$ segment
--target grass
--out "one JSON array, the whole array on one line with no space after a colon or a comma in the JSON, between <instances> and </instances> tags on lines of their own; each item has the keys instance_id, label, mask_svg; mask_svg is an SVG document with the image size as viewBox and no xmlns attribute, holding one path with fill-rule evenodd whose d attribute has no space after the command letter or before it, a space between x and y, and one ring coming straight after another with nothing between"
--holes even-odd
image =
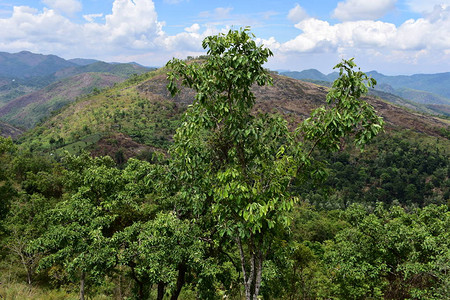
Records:
<instances>
[{"instance_id":1,"label":"grass","mask_svg":"<svg viewBox=\"0 0 450 300\"><path fill-rule=\"evenodd\" d=\"M67 300L76 300L80 298L77 294L68 292L63 290L58 290L54 289L52 290L48 290L36 287L31 287L27 284L17 283L9 283L0 285L0 299L15 300L23 300L27 299L40 300L58 300L62 299Z\"/></svg>"},{"instance_id":2,"label":"grass","mask_svg":"<svg viewBox=\"0 0 450 300\"><path fill-rule=\"evenodd\" d=\"M68 151L72 155L81 153L85 148L91 145L96 143L102 138L102 134L96 133L98 134L93 134L85 137L79 141L66 145L56 150L56 154L58 155L62 155L65 151Z\"/></svg>"}]
</instances>

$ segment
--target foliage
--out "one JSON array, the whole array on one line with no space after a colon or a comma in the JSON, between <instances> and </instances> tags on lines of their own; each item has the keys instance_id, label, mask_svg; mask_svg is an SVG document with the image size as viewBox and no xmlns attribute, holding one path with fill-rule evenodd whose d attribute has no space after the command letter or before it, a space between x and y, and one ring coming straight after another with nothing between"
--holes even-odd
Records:
<instances>
[{"instance_id":1,"label":"foliage","mask_svg":"<svg viewBox=\"0 0 450 300\"><path fill-rule=\"evenodd\" d=\"M449 173L450 163L448 150L449 142L444 140L432 140L426 141L424 137L417 134L404 133L396 135L390 134L378 137L366 147L366 151L362 153L357 152L349 146L343 151L331 154L321 154L329 163L329 175L326 181L327 190L319 190L312 186L300 192L303 197L315 205L325 208L345 208L354 203L363 203L368 206L374 207L376 202L382 201L387 204L395 203L410 206L422 206L430 204L448 204L450 193Z\"/></svg>"},{"instance_id":2,"label":"foliage","mask_svg":"<svg viewBox=\"0 0 450 300\"><path fill-rule=\"evenodd\" d=\"M169 146L171 137L179 123L180 113L183 109L171 102L163 100L157 97L150 99L142 96L138 88L142 82L161 73L161 71L157 70L131 78L126 82L104 90L97 94L81 97L76 101L62 109L60 113L50 118L40 125L29 131L22 137L23 147L36 151L56 151L60 153L66 150L74 154L78 154L85 149L90 149L92 141L96 142L102 137L107 137L116 133L122 133L130 137L135 141L142 144L164 149ZM62 141L57 143L54 141Z\"/></svg>"},{"instance_id":3,"label":"foliage","mask_svg":"<svg viewBox=\"0 0 450 300\"><path fill-rule=\"evenodd\" d=\"M33 132L34 141L17 146L9 139L0 138L0 193L3 233L0 237L0 296L26 298L75 297L76 284L80 284L80 299L86 293L93 299L220 299L262 298L267 299L343 299L386 298L444 299L449 292L448 142L434 138L414 142L415 135L384 135L369 142L381 129L382 122L369 104L359 99L374 82L354 67L353 59L337 65L341 72L328 96L326 103L292 131L280 116L254 112L253 85L271 83L270 73L262 67L272 52L255 43L247 28L207 38L203 43L209 55L188 61L172 60L169 64L169 89L175 93L181 85L194 89L197 95L193 104L187 111L171 143L168 139L158 145L169 148L168 153L151 152L143 155L149 162L122 157L120 167L109 157L92 157L86 153L74 154L114 128L130 134L151 145L158 133L165 137L179 123L177 106L166 102L143 100L138 85L156 73L132 77L129 82L80 101L61 113L80 110L76 120L72 115L62 131L51 129L52 118ZM22 148L45 149L52 152L27 151ZM32 286L25 288L19 284L26 279ZM91 100L99 104L84 105ZM64 154L60 148L74 152ZM358 151L366 143L365 152ZM171 117L167 124L158 124ZM438 207L429 203L447 204Z\"/></svg>"},{"instance_id":4,"label":"foliage","mask_svg":"<svg viewBox=\"0 0 450 300\"><path fill-rule=\"evenodd\" d=\"M293 207L296 200L289 192L290 185L296 177L299 181L316 176L323 176L323 172L311 158L311 154L315 147L331 151L339 149L341 138L354 133L356 145L362 146L379 132L383 123L370 105L359 99L367 91L366 80L369 86L375 83L360 71L353 71L353 60L344 61L336 66L340 71L340 76L335 82L327 98L329 108L319 108L292 133L288 130L286 122L280 117L260 114L255 116L250 113L256 101L251 89L253 84L263 85L272 83L270 75L262 66L272 54L269 49L256 45L247 29L205 38L203 45L209 57L202 63L187 63L174 59L166 65L173 71L168 73L168 89L174 94L179 91L176 83L181 77L181 84L197 91L194 104L188 111L185 119L174 138L173 156L176 175L181 184L180 189L187 199L182 203L190 203L194 213L200 207L202 211L212 211L219 235L226 238L228 243L236 245L240 254L243 283L247 299L254 299L258 297L262 281L263 263L277 234L289 225L288 213ZM309 150L302 142L311 143Z\"/></svg>"},{"instance_id":5,"label":"foliage","mask_svg":"<svg viewBox=\"0 0 450 300\"><path fill-rule=\"evenodd\" d=\"M373 213L367 214L361 206L354 205L345 212L345 217L352 226L336 234L336 243L328 245L329 249L326 253L326 257L333 271L333 280L337 283L335 295L340 298L374 298L403 299L407 298L424 299L440 299L449 293L448 263L450 258L448 248L450 223L448 206L437 206L431 205L421 210L417 209L409 213L400 207L394 206L389 210L384 209L380 204Z\"/></svg>"}]
</instances>

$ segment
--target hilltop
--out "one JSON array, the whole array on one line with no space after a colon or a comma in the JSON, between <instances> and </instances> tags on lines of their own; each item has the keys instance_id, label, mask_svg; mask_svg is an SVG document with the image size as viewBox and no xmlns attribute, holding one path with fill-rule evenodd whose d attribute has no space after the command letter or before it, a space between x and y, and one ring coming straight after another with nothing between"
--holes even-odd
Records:
<instances>
[{"instance_id":1,"label":"hilltop","mask_svg":"<svg viewBox=\"0 0 450 300\"><path fill-rule=\"evenodd\" d=\"M137 155L136 151L150 150L155 148L164 149L170 144L171 138L181 119L181 114L194 98L194 94L191 90L183 89L175 98L171 98L166 88L167 81L164 68L128 80L98 94L85 97L71 104L25 135L21 142L26 146L35 149L51 150L64 149L74 153L86 147L94 152L106 147L112 152L107 153L114 157L119 150L126 157ZM308 116L311 110L325 103L327 88L316 84L274 74L274 86L253 87L257 100L256 111L281 113L292 123L296 123ZM409 111L376 97L370 96L366 98L386 121L388 131L405 129L433 136L439 136L442 128L448 128L447 121L431 116L427 116Z\"/></svg>"},{"instance_id":2,"label":"hilltop","mask_svg":"<svg viewBox=\"0 0 450 300\"><path fill-rule=\"evenodd\" d=\"M33 77L50 75L62 69L77 66L77 64L66 60L55 55L49 55L37 54L27 51L23 51L18 53L14 53L0 52L0 77L11 78L20 78L20 79Z\"/></svg>"}]
</instances>

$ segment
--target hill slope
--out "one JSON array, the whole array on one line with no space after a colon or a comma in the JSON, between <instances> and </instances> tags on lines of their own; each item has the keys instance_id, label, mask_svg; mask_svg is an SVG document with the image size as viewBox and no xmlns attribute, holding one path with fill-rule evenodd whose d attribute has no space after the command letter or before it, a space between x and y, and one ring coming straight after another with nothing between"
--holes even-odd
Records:
<instances>
[{"instance_id":1,"label":"hill slope","mask_svg":"<svg viewBox=\"0 0 450 300\"><path fill-rule=\"evenodd\" d=\"M14 127L6 123L0 121L0 136L7 137L11 137L14 139L21 135L23 132L22 130Z\"/></svg>"},{"instance_id":2,"label":"hill slope","mask_svg":"<svg viewBox=\"0 0 450 300\"><path fill-rule=\"evenodd\" d=\"M97 95L86 97L70 105L38 127L31 131L22 139L24 146L34 148L53 150L60 148L72 151L77 151L88 146L95 151L96 145L114 144L121 145L120 140L131 138L135 143L148 148L164 148L170 143L171 137L179 123L181 113L188 104L192 102L194 95L192 91L184 89L174 98L170 98L166 86L167 82L164 70L157 70L125 82L116 86ZM308 116L311 110L325 102L327 88L309 82L305 82L282 76L274 75L274 86L254 87L254 91L257 98L256 110L267 112L277 111L284 115L293 123L298 122ZM441 134L439 128L448 128L448 123L441 119L407 111L375 97L366 98L384 118L387 124L388 130L397 129L407 129L436 136ZM121 149L125 153L132 149Z\"/></svg>"},{"instance_id":3,"label":"hill slope","mask_svg":"<svg viewBox=\"0 0 450 300\"><path fill-rule=\"evenodd\" d=\"M49 116L52 112L75 100L78 97L90 93L95 89L99 89L112 86L114 84L123 81L123 78L115 75L102 73L82 73L82 74L70 77L52 84L45 88L15 99L0 108L0 118L5 121L13 125L20 126L26 128L31 128L42 119Z\"/></svg>"},{"instance_id":4,"label":"hill slope","mask_svg":"<svg viewBox=\"0 0 450 300\"><path fill-rule=\"evenodd\" d=\"M36 54L25 51L13 54L4 52L0 52L0 108L15 99L43 88L62 79L80 74L90 72L100 72L112 74L125 79L134 74L140 74L150 71L151 69L132 63L121 64L113 63L107 63L93 60L81 59L65 60L57 56Z\"/></svg>"}]
</instances>

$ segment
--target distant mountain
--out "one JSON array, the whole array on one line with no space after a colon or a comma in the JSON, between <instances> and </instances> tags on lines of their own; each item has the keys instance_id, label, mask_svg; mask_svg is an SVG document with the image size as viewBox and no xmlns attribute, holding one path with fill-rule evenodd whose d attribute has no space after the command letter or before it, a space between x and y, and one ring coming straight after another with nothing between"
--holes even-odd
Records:
<instances>
[{"instance_id":1,"label":"distant mountain","mask_svg":"<svg viewBox=\"0 0 450 300\"><path fill-rule=\"evenodd\" d=\"M12 54L10 53L0 52L0 109L15 99L18 100L4 109L7 113L2 115L13 123L17 109L24 109L17 103L23 103L25 99L18 99L24 96L42 89L47 86L60 80L80 74L89 73L101 73L113 75L115 77L120 77L122 81L134 74L141 74L150 71L152 68L147 68L134 63L116 63L112 64L94 60L78 58L70 60L65 60L54 55L43 55L24 51ZM26 97L27 108L29 104L29 99L34 99L39 105L47 101L52 95L45 96L41 90L39 93ZM31 117L30 121L20 120L20 125L28 126L36 123L36 117ZM70 98L58 103L57 107L74 99ZM92 85L90 88L84 87L85 92L91 90ZM37 100L37 95L43 96L43 99ZM76 94L80 95L86 93L77 91ZM42 114L38 113L37 119L41 118ZM97 87L101 88L105 86L101 84ZM72 86L77 86L77 84L72 84ZM21 124L24 122L28 124Z\"/></svg>"},{"instance_id":2,"label":"distant mountain","mask_svg":"<svg viewBox=\"0 0 450 300\"><path fill-rule=\"evenodd\" d=\"M387 76L372 70L366 74L377 80L377 84L373 93L377 93L381 97L396 104L403 105L411 109L427 113L447 115L448 108L446 106L450 106L450 73L428 74L420 74L408 76ZM297 79L304 80L321 84L330 83L336 79L338 75L336 72L326 75L315 69L310 69L299 72L295 71L283 72L279 74ZM440 105L430 109L426 105ZM392 94L403 99L393 99ZM443 110L438 109L437 107L443 108ZM384 94L380 92L389 93Z\"/></svg>"},{"instance_id":3,"label":"distant mountain","mask_svg":"<svg viewBox=\"0 0 450 300\"><path fill-rule=\"evenodd\" d=\"M27 128L31 128L42 119L49 116L52 112L57 110L81 96L91 93L96 89L101 89L106 87L110 87L116 83L124 81L123 77L105 73L93 73L89 72L76 75L62 80L52 84L42 89L12 100L2 107L0 107L0 118L4 121L16 126Z\"/></svg>"},{"instance_id":4,"label":"distant mountain","mask_svg":"<svg viewBox=\"0 0 450 300\"><path fill-rule=\"evenodd\" d=\"M99 60L91 59L76 58L67 60L77 65L82 66L88 65L91 64L98 62L99 62Z\"/></svg>"},{"instance_id":5,"label":"distant mountain","mask_svg":"<svg viewBox=\"0 0 450 300\"><path fill-rule=\"evenodd\" d=\"M116 63L107 63L96 60L78 58L70 60L66 60L54 55L45 55L32 53L28 51L23 51L18 53L14 53L0 52L0 106L8 101L24 94L44 87L60 79L87 72L102 72L111 73L120 77L127 78L133 74L141 74L152 69L147 68L134 63L124 63L120 64Z\"/></svg>"},{"instance_id":6,"label":"distant mountain","mask_svg":"<svg viewBox=\"0 0 450 300\"><path fill-rule=\"evenodd\" d=\"M290 71L280 72L280 75L282 75L301 80L307 79L320 81L331 82L335 80L338 76L338 72L329 73L331 74L326 75L315 69L307 69L309 70L304 70L299 72L297 71Z\"/></svg>"},{"instance_id":7,"label":"distant mountain","mask_svg":"<svg viewBox=\"0 0 450 300\"><path fill-rule=\"evenodd\" d=\"M435 104L450 105L450 99L444 97L427 91L408 88L403 88L403 87L395 90L394 92L401 97L418 103L425 104Z\"/></svg>"},{"instance_id":8,"label":"distant mountain","mask_svg":"<svg viewBox=\"0 0 450 300\"><path fill-rule=\"evenodd\" d=\"M77 66L76 64L54 55L45 55L32 53L28 51L23 51L18 53L14 53L0 52L0 77L13 78L27 78L41 76L47 76L65 68Z\"/></svg>"},{"instance_id":9,"label":"distant mountain","mask_svg":"<svg viewBox=\"0 0 450 300\"><path fill-rule=\"evenodd\" d=\"M445 98L450 99L450 72L445 73L427 74L417 74L408 76L404 75L396 76L387 76L382 74L375 71L371 71L366 73L376 79L380 84L388 84L396 89L406 88L415 90L424 91L438 95Z\"/></svg>"},{"instance_id":10,"label":"distant mountain","mask_svg":"<svg viewBox=\"0 0 450 300\"><path fill-rule=\"evenodd\" d=\"M117 63L113 64L100 61L97 61L93 63L86 65L74 67L63 69L59 71L54 73L55 78L63 78L83 73L92 72L100 72L112 74L123 78L127 78L134 74L141 74L149 71L153 69L148 68L132 63Z\"/></svg>"}]
</instances>

